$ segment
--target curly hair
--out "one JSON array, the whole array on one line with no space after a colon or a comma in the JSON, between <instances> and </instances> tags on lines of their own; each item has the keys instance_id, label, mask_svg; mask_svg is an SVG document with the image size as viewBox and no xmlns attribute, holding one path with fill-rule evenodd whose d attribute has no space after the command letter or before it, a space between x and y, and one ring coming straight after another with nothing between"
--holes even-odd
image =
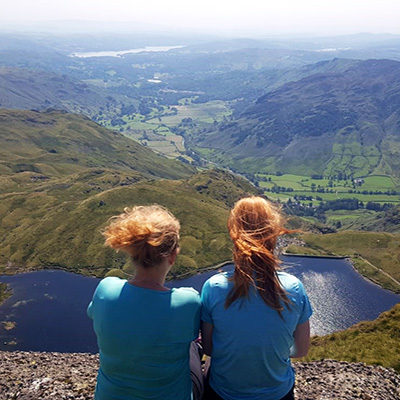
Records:
<instances>
[{"instance_id":1,"label":"curly hair","mask_svg":"<svg viewBox=\"0 0 400 400\"><path fill-rule=\"evenodd\" d=\"M228 220L229 233L234 245L233 256L235 267L233 278L234 286L232 290L228 295L225 304L226 309L238 299L244 299L249 297L249 290L251 286L255 286L266 304L281 313L284 308L282 302L290 309L290 300L280 283L277 272L280 268L280 260L274 253L278 236L292 232L283 227L284 221L278 209L271 203L261 197L253 196L238 201L231 210Z\"/></svg>"},{"instance_id":2,"label":"curly hair","mask_svg":"<svg viewBox=\"0 0 400 400\"><path fill-rule=\"evenodd\" d=\"M125 208L123 213L110 219L110 223L103 232L105 239L105 245L110 247L118 251L120 250L130 255L133 261L146 268L159 264L163 259L179 247L179 242L180 222L166 209L158 205L152 205L150 206L138 206L131 208Z\"/></svg>"}]
</instances>

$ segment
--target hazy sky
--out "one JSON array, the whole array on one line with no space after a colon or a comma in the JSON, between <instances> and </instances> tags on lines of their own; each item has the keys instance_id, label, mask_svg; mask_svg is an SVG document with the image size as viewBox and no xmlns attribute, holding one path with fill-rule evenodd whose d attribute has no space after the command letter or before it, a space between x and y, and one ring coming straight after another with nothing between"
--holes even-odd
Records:
<instances>
[{"instance_id":1,"label":"hazy sky","mask_svg":"<svg viewBox=\"0 0 400 400\"><path fill-rule=\"evenodd\" d=\"M363 32L400 34L400 0L239 0L68 0L64 1L50 0L0 0L0 20L4 22L36 22L70 20L115 22L120 21L132 22L132 26L169 28L225 34L257 34L261 35L303 33L316 34L341 34Z\"/></svg>"}]
</instances>

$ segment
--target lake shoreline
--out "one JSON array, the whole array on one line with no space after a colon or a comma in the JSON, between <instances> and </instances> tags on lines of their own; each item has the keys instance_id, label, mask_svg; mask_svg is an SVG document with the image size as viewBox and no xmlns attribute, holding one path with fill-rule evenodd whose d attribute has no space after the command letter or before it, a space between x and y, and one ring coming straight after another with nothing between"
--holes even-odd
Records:
<instances>
[{"instance_id":1,"label":"lake shoreline","mask_svg":"<svg viewBox=\"0 0 400 400\"><path fill-rule=\"evenodd\" d=\"M310 258L329 259L346 260L352 267L362 278L371 283L381 288L382 289L387 290L391 292L396 294L400 294L400 290L398 291L393 290L384 286L378 281L371 277L360 272L360 270L356 267L356 263L354 259L350 256L345 256L325 255L303 254L286 253L282 253L283 256L290 257L299 257Z\"/></svg>"},{"instance_id":2,"label":"lake shoreline","mask_svg":"<svg viewBox=\"0 0 400 400\"><path fill-rule=\"evenodd\" d=\"M290 253L284 251L280 254L285 257L293 258L297 257L315 259L329 259L346 260L357 273L365 280L383 289L396 294L400 294L400 291L393 290L382 285L381 283L370 276L363 274L355 265L355 260L350 256L325 255ZM39 268L31 268L26 270L20 266L11 272L12 267L7 266L6 271L2 272L4 276L12 276L44 270L57 270L88 277L102 278L99 276L71 270L60 265L46 265ZM173 281L186 279L198 275L220 269L229 264L233 264L233 260L226 260L214 266L210 266L193 271L189 271L179 275L167 276L166 283ZM1 283L1 275L0 278L0 307L12 294L12 290L9 285ZM121 273L125 273L122 269Z\"/></svg>"},{"instance_id":3,"label":"lake shoreline","mask_svg":"<svg viewBox=\"0 0 400 400\"><path fill-rule=\"evenodd\" d=\"M98 284L101 279L59 270L43 270L15 276L2 276L0 280L13 288L13 296L4 302L0 310L0 320L2 324L0 350L14 349L24 351L32 351L92 352L96 351L95 339L92 334L92 328L85 311ZM292 257L282 256L284 270L300 279L304 284L314 308L312 324L312 333L319 336L345 329L361 321L376 319L380 314L400 302L400 296L387 291L365 279L345 259ZM229 260L209 268L200 274L181 276L179 280L169 280L165 285L170 288L191 287L200 292L205 281L221 269L226 271L234 268L233 263ZM65 335L66 330L58 328L67 324L69 334ZM363 293L370 293L369 299L364 299ZM10 323L15 323L12 329L6 330ZM343 311L337 315L337 309ZM36 316L33 322L32 315Z\"/></svg>"},{"instance_id":4,"label":"lake shoreline","mask_svg":"<svg viewBox=\"0 0 400 400\"><path fill-rule=\"evenodd\" d=\"M349 256L345 256L325 255L319 255L307 254L303 254L289 253L283 252L282 255L288 257L295 257L312 258L331 259L346 259L350 258Z\"/></svg>"}]
</instances>

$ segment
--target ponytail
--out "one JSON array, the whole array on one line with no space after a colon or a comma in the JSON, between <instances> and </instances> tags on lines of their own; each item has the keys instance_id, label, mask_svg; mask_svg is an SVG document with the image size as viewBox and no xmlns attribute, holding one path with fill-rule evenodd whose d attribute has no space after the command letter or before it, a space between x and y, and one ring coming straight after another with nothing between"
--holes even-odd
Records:
<instances>
[{"instance_id":1,"label":"ponytail","mask_svg":"<svg viewBox=\"0 0 400 400\"><path fill-rule=\"evenodd\" d=\"M278 278L277 272L280 268L280 260L274 253L278 236L291 232L283 227L283 221L280 213L271 203L260 197L249 197L238 201L231 211L228 221L228 228L233 244L233 256L235 267L233 278L234 286L226 298L225 309L237 300L249 298L249 291L252 286L256 288L263 301L278 312L281 317L284 305L290 309L290 301Z\"/></svg>"}]
</instances>

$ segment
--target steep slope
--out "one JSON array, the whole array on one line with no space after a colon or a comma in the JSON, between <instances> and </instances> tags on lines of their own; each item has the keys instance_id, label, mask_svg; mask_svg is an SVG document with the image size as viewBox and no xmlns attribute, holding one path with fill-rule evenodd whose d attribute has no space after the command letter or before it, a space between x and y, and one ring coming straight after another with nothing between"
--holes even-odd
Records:
<instances>
[{"instance_id":1,"label":"steep slope","mask_svg":"<svg viewBox=\"0 0 400 400\"><path fill-rule=\"evenodd\" d=\"M359 323L346 330L321 337L314 337L311 342L310 354L304 359L308 361L324 358L333 358L339 360L355 362L365 362L369 364L375 364L393 368L400 373L400 343L398 339L400 330L400 304L398 304L390 310L381 314L375 321L367 321Z\"/></svg>"},{"instance_id":2,"label":"steep slope","mask_svg":"<svg viewBox=\"0 0 400 400\"><path fill-rule=\"evenodd\" d=\"M331 72L313 74L298 81L288 83L260 98L237 119L220 125L216 131L208 132L197 138L197 146L217 149L216 154L223 161L241 170L274 172L278 171L290 173L334 175L341 171L353 176L363 176L373 172L400 177L400 66L400 62L385 60L370 60L347 64L335 59L331 64Z\"/></svg>"},{"instance_id":3,"label":"steep slope","mask_svg":"<svg viewBox=\"0 0 400 400\"><path fill-rule=\"evenodd\" d=\"M220 171L210 171L195 175L195 171L186 165L160 156L117 133L110 132L83 117L57 112L40 113L29 111L0 110L0 273L13 273L18 270L57 267L81 273L103 276L113 269L130 271L124 255L105 249L100 231L110 217L120 213L127 206L159 203L167 207L178 217L182 224L181 254L172 273L176 275L188 272L193 273L199 268L215 264L230 258L230 244L226 229L226 220L229 207L234 201L248 193L254 193L255 189L247 182L226 172ZM204 181L212 190L204 193Z\"/></svg>"}]
</instances>

